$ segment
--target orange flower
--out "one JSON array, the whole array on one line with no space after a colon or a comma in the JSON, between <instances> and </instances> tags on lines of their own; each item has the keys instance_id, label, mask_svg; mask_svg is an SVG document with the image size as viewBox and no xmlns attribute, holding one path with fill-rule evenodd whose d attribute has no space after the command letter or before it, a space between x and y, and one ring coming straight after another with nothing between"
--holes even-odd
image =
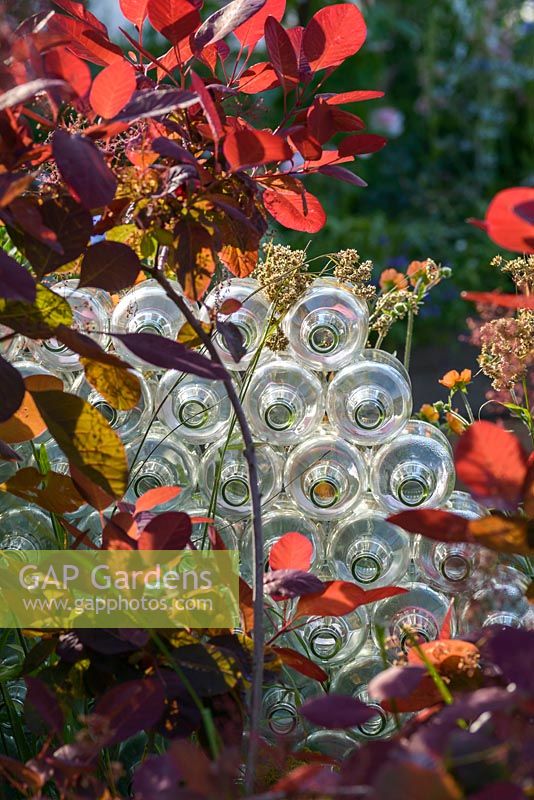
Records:
<instances>
[{"instance_id":1,"label":"orange flower","mask_svg":"<svg viewBox=\"0 0 534 800\"><path fill-rule=\"evenodd\" d=\"M458 435L460 435L466 430L466 426L464 422L456 416L450 412L446 412L446 422L448 427L450 431Z\"/></svg>"},{"instance_id":2,"label":"orange flower","mask_svg":"<svg viewBox=\"0 0 534 800\"><path fill-rule=\"evenodd\" d=\"M420 416L426 421L432 423L438 422L439 418L439 414L433 405L427 403L422 405L419 411Z\"/></svg>"},{"instance_id":3,"label":"orange flower","mask_svg":"<svg viewBox=\"0 0 534 800\"><path fill-rule=\"evenodd\" d=\"M408 266L406 271L412 285L415 285L419 279L426 276L426 267L427 261L412 261Z\"/></svg>"},{"instance_id":4,"label":"orange flower","mask_svg":"<svg viewBox=\"0 0 534 800\"><path fill-rule=\"evenodd\" d=\"M463 369L460 374L457 370L451 370L444 375L439 381L440 384L451 390L453 389L458 390L463 390L467 384L471 383L472 373L470 369Z\"/></svg>"},{"instance_id":5,"label":"orange flower","mask_svg":"<svg viewBox=\"0 0 534 800\"><path fill-rule=\"evenodd\" d=\"M387 269L381 273L379 281L380 287L385 290L398 289L405 289L408 285L405 275L394 269Z\"/></svg>"}]
</instances>

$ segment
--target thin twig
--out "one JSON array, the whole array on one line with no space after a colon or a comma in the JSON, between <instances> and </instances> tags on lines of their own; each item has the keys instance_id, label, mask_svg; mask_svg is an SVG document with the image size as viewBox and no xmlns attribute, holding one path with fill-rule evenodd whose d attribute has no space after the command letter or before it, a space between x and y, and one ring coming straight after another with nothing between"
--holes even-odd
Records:
<instances>
[{"instance_id":1,"label":"thin twig","mask_svg":"<svg viewBox=\"0 0 534 800\"><path fill-rule=\"evenodd\" d=\"M257 759L262 702L264 642L263 597L263 538L261 514L261 497L259 489L257 463L252 435L244 412L230 374L225 371L225 376L222 380L231 403L241 431L244 445L244 455L248 465L253 517L253 552L254 570L253 593L254 625L253 660L250 712L250 731L245 780L245 791L250 792L253 785ZM198 335L214 363L224 368L224 365L209 335L204 330L187 303L173 288L163 271L166 255L166 248L162 248L156 268L146 270L161 286L171 301L175 304Z\"/></svg>"}]
</instances>

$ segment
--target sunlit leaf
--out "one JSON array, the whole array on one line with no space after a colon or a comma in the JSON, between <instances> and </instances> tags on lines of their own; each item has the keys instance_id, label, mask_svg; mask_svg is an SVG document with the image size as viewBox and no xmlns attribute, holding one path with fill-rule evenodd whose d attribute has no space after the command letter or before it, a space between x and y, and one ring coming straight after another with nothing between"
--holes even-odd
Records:
<instances>
[{"instance_id":1,"label":"sunlit leaf","mask_svg":"<svg viewBox=\"0 0 534 800\"><path fill-rule=\"evenodd\" d=\"M83 365L86 379L115 409L122 411L134 408L139 401L141 394L141 389L138 377L125 369L82 357L80 361Z\"/></svg>"},{"instance_id":2,"label":"sunlit leaf","mask_svg":"<svg viewBox=\"0 0 534 800\"><path fill-rule=\"evenodd\" d=\"M119 0L120 8L124 17L134 24L137 28L141 28L146 17L147 11L148 0Z\"/></svg>"},{"instance_id":3,"label":"sunlit leaf","mask_svg":"<svg viewBox=\"0 0 534 800\"><path fill-rule=\"evenodd\" d=\"M79 58L66 47L57 47L44 54L44 64L46 72L49 77L55 77L63 79L70 84L79 97L84 97L90 89L91 83L91 73L86 63Z\"/></svg>"},{"instance_id":4,"label":"sunlit leaf","mask_svg":"<svg viewBox=\"0 0 534 800\"><path fill-rule=\"evenodd\" d=\"M96 114L106 119L110 119L116 116L130 100L136 88L136 70L128 61L117 59L102 70L94 79L89 96L90 103Z\"/></svg>"},{"instance_id":5,"label":"sunlit leaf","mask_svg":"<svg viewBox=\"0 0 534 800\"><path fill-rule=\"evenodd\" d=\"M364 19L358 8L350 3L342 3L321 8L313 17L306 27L303 40L303 49L312 72L337 66L350 56L354 55L361 47L365 40L367 31Z\"/></svg>"},{"instance_id":6,"label":"sunlit leaf","mask_svg":"<svg viewBox=\"0 0 534 800\"><path fill-rule=\"evenodd\" d=\"M298 532L288 532L283 535L271 548L269 555L269 565L272 570L282 570L289 569L306 571L310 569L313 553L313 545L309 538Z\"/></svg>"},{"instance_id":7,"label":"sunlit leaf","mask_svg":"<svg viewBox=\"0 0 534 800\"><path fill-rule=\"evenodd\" d=\"M316 233L323 228L326 222L326 214L318 199L305 190L295 191L291 188L286 188L281 185L275 186L273 185L264 190L263 201L266 209L278 222L288 228L312 233Z\"/></svg>"},{"instance_id":8,"label":"sunlit leaf","mask_svg":"<svg viewBox=\"0 0 534 800\"><path fill-rule=\"evenodd\" d=\"M180 330L177 339L177 341L189 348L194 348L202 346L202 341L199 335L191 325L190 323L186 322ZM212 327L209 323L199 322L206 334L211 335Z\"/></svg>"},{"instance_id":9,"label":"sunlit leaf","mask_svg":"<svg viewBox=\"0 0 534 800\"><path fill-rule=\"evenodd\" d=\"M274 646L272 648L281 660L284 665L293 669L301 674L320 682L328 681L328 674L313 661L297 651L290 648Z\"/></svg>"},{"instance_id":10,"label":"sunlit leaf","mask_svg":"<svg viewBox=\"0 0 534 800\"><path fill-rule=\"evenodd\" d=\"M244 24L265 5L266 0L233 0L213 13L207 18L196 32L193 38L193 48L197 53L207 46L219 41Z\"/></svg>"},{"instance_id":11,"label":"sunlit leaf","mask_svg":"<svg viewBox=\"0 0 534 800\"><path fill-rule=\"evenodd\" d=\"M246 21L234 29L233 33L244 47L248 46L251 51L256 44L264 35L265 23L268 17L272 17L279 22L280 22L284 14L286 6L286 0L267 0L262 8L254 14Z\"/></svg>"},{"instance_id":12,"label":"sunlit leaf","mask_svg":"<svg viewBox=\"0 0 534 800\"><path fill-rule=\"evenodd\" d=\"M175 499L182 491L181 487L175 486L163 486L150 489L138 498L135 504L135 512L139 513L147 510L151 510L157 506Z\"/></svg>"},{"instance_id":13,"label":"sunlit leaf","mask_svg":"<svg viewBox=\"0 0 534 800\"><path fill-rule=\"evenodd\" d=\"M115 497L120 498L126 491L128 476L128 468L125 450L120 438L98 411L80 397L57 391L32 392L33 398L51 434L70 461L99 486Z\"/></svg>"},{"instance_id":14,"label":"sunlit leaf","mask_svg":"<svg viewBox=\"0 0 534 800\"><path fill-rule=\"evenodd\" d=\"M60 515L76 511L84 502L78 493L70 477L59 473L49 472L43 476L35 467L26 467L19 470L10 478L0 486L0 491L15 495L29 503L33 503L50 512Z\"/></svg>"},{"instance_id":15,"label":"sunlit leaf","mask_svg":"<svg viewBox=\"0 0 534 800\"><path fill-rule=\"evenodd\" d=\"M36 375L28 376L24 380L25 392L21 404L14 415L0 425L0 438L9 443L19 443L36 438L46 430L46 425L37 408L30 391L49 390L61 390L63 386L62 380L52 375Z\"/></svg>"},{"instance_id":16,"label":"sunlit leaf","mask_svg":"<svg viewBox=\"0 0 534 800\"><path fill-rule=\"evenodd\" d=\"M243 128L231 131L226 136L223 147L224 154L229 163L232 170L239 170L271 162L279 162L291 158L291 149L283 137L266 131L257 130L250 128Z\"/></svg>"},{"instance_id":17,"label":"sunlit leaf","mask_svg":"<svg viewBox=\"0 0 534 800\"><path fill-rule=\"evenodd\" d=\"M198 5L188 0L148 0L147 9L149 20L153 27L173 44L185 39L199 27L201 21L198 9Z\"/></svg>"},{"instance_id":18,"label":"sunlit leaf","mask_svg":"<svg viewBox=\"0 0 534 800\"><path fill-rule=\"evenodd\" d=\"M177 277L181 284L187 297L193 300L198 300L203 296L211 281L216 267L213 239L209 232L203 225L196 223L179 222L175 227L175 233L178 239L175 255Z\"/></svg>"},{"instance_id":19,"label":"sunlit leaf","mask_svg":"<svg viewBox=\"0 0 534 800\"><path fill-rule=\"evenodd\" d=\"M302 616L342 616L351 612L362 605L372 603L385 598L405 593L408 590L397 587L383 587L365 591L356 584L345 581L336 580L324 583L325 587L323 592L304 596L300 598L294 615L295 619Z\"/></svg>"},{"instance_id":20,"label":"sunlit leaf","mask_svg":"<svg viewBox=\"0 0 534 800\"><path fill-rule=\"evenodd\" d=\"M73 320L73 314L69 304L65 299L42 285L37 285L35 301L31 304L8 300L0 299L0 322L15 331L30 338L47 338L53 335L54 329L60 325L70 325Z\"/></svg>"}]
</instances>

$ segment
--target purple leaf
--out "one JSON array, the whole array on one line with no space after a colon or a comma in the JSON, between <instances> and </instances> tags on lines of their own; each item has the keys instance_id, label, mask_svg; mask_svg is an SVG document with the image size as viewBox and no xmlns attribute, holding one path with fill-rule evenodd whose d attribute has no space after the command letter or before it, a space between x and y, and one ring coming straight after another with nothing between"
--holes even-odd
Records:
<instances>
[{"instance_id":1,"label":"purple leaf","mask_svg":"<svg viewBox=\"0 0 534 800\"><path fill-rule=\"evenodd\" d=\"M108 205L113 200L117 185L117 179L107 165L103 155L93 142L78 134L69 134L66 130L59 128L54 133L52 137L52 152L60 173L70 189L83 206L88 209L93 209Z\"/></svg>"},{"instance_id":2,"label":"purple leaf","mask_svg":"<svg viewBox=\"0 0 534 800\"><path fill-rule=\"evenodd\" d=\"M145 679L128 681L118 685L108 691L97 701L93 713L103 717L107 720L110 732L106 742L107 746L121 742L142 730L148 730L156 723L164 711L165 694L161 683L154 679Z\"/></svg>"},{"instance_id":3,"label":"purple leaf","mask_svg":"<svg viewBox=\"0 0 534 800\"><path fill-rule=\"evenodd\" d=\"M31 303L35 301L36 291L35 283L29 271L22 266L4 251L0 248L0 297L7 299Z\"/></svg>"},{"instance_id":4,"label":"purple leaf","mask_svg":"<svg viewBox=\"0 0 534 800\"><path fill-rule=\"evenodd\" d=\"M534 660L534 631L505 627L496 631L481 648L483 655L500 669L506 679L516 684L519 689L530 695L534 694L534 671L532 667Z\"/></svg>"},{"instance_id":5,"label":"purple leaf","mask_svg":"<svg viewBox=\"0 0 534 800\"><path fill-rule=\"evenodd\" d=\"M120 339L126 347L138 357L151 364L166 369L172 369L206 378L223 380L227 374L223 366L217 364L200 354L187 348L180 343L155 334L145 333L137 333L135 334L111 334L116 338Z\"/></svg>"},{"instance_id":6,"label":"purple leaf","mask_svg":"<svg viewBox=\"0 0 534 800\"><path fill-rule=\"evenodd\" d=\"M187 513L168 511L157 515L145 525L139 538L137 544L139 550L183 550L189 541L192 529L191 520Z\"/></svg>"},{"instance_id":7,"label":"purple leaf","mask_svg":"<svg viewBox=\"0 0 534 800\"><path fill-rule=\"evenodd\" d=\"M53 89L71 91L70 85L64 81L59 79L37 79L26 83L18 85L2 93L0 100L0 111L26 102L38 94Z\"/></svg>"},{"instance_id":8,"label":"purple leaf","mask_svg":"<svg viewBox=\"0 0 534 800\"><path fill-rule=\"evenodd\" d=\"M192 38L192 44L194 52L198 52L208 45L216 42L222 39L232 32L260 10L265 4L267 0L233 0L210 15L198 29Z\"/></svg>"},{"instance_id":9,"label":"purple leaf","mask_svg":"<svg viewBox=\"0 0 534 800\"><path fill-rule=\"evenodd\" d=\"M387 669L375 676L370 682L368 687L369 695L380 702L384 699L406 697L417 687L426 673L426 668L421 666L394 666Z\"/></svg>"},{"instance_id":10,"label":"purple leaf","mask_svg":"<svg viewBox=\"0 0 534 800\"><path fill-rule=\"evenodd\" d=\"M155 90L151 89L134 93L133 98L115 118L115 121L122 121L129 122L145 118L161 116L177 109L183 109L198 103L198 97L193 93L183 90L175 89Z\"/></svg>"},{"instance_id":11,"label":"purple leaf","mask_svg":"<svg viewBox=\"0 0 534 800\"><path fill-rule=\"evenodd\" d=\"M181 776L177 766L168 753L157 756L150 756L140 764L134 772L133 781L133 795L136 800L153 800L157 798L161 800L180 800L181 791L178 787Z\"/></svg>"},{"instance_id":12,"label":"purple leaf","mask_svg":"<svg viewBox=\"0 0 534 800\"><path fill-rule=\"evenodd\" d=\"M357 175L344 167L336 165L326 165L319 168L319 172L326 175L359 187L367 187L367 183Z\"/></svg>"},{"instance_id":13,"label":"purple leaf","mask_svg":"<svg viewBox=\"0 0 534 800\"><path fill-rule=\"evenodd\" d=\"M123 243L111 241L101 241L88 248L82 260L79 287L89 286L103 289L111 293L120 291L133 285L141 268L140 260L134 251Z\"/></svg>"},{"instance_id":14,"label":"purple leaf","mask_svg":"<svg viewBox=\"0 0 534 800\"><path fill-rule=\"evenodd\" d=\"M519 216L530 224L534 226L534 201L530 200L519 204L514 207L514 213Z\"/></svg>"},{"instance_id":15,"label":"purple leaf","mask_svg":"<svg viewBox=\"0 0 534 800\"><path fill-rule=\"evenodd\" d=\"M233 322L217 319L216 326L218 332L222 338L228 350L232 356L235 362L239 362L246 353L246 349L244 345L243 335L238 327Z\"/></svg>"},{"instance_id":16,"label":"purple leaf","mask_svg":"<svg viewBox=\"0 0 534 800\"><path fill-rule=\"evenodd\" d=\"M25 700L25 711L29 706L35 711L42 722L54 733L60 734L63 728L64 719L62 711L55 695L47 685L41 680L37 678L26 676L25 681L28 689Z\"/></svg>"},{"instance_id":17,"label":"purple leaf","mask_svg":"<svg viewBox=\"0 0 534 800\"><path fill-rule=\"evenodd\" d=\"M9 461L22 461L21 456L7 444L4 440L0 439L0 460Z\"/></svg>"},{"instance_id":18,"label":"purple leaf","mask_svg":"<svg viewBox=\"0 0 534 800\"><path fill-rule=\"evenodd\" d=\"M355 698L348 695L330 694L305 702L299 709L300 714L313 724L322 726L331 729L357 727L377 715L375 711Z\"/></svg>"},{"instance_id":19,"label":"purple leaf","mask_svg":"<svg viewBox=\"0 0 534 800\"><path fill-rule=\"evenodd\" d=\"M8 420L19 408L23 400L26 389L21 374L7 360L0 356L0 423Z\"/></svg>"},{"instance_id":20,"label":"purple leaf","mask_svg":"<svg viewBox=\"0 0 534 800\"><path fill-rule=\"evenodd\" d=\"M109 629L76 629L75 634L80 644L98 653L109 655L116 655L124 653L132 652L138 649L138 645L128 641L115 630Z\"/></svg>"},{"instance_id":21,"label":"purple leaf","mask_svg":"<svg viewBox=\"0 0 534 800\"><path fill-rule=\"evenodd\" d=\"M319 592L323 590L324 586L321 580L316 576L306 571L295 569L281 569L267 572L264 579L264 590L266 595L273 596L278 596L285 599Z\"/></svg>"},{"instance_id":22,"label":"purple leaf","mask_svg":"<svg viewBox=\"0 0 534 800\"><path fill-rule=\"evenodd\" d=\"M173 141L165 137L156 137L151 144L152 149L160 155L164 157L170 158L180 163L186 163L192 165L198 170L198 163L194 156L188 151Z\"/></svg>"}]
</instances>

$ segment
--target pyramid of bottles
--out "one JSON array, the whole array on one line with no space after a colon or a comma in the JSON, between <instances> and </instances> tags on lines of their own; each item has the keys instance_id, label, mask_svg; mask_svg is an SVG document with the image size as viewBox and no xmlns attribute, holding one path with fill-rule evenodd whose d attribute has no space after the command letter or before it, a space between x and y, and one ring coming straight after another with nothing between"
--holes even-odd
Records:
<instances>
[{"instance_id":1,"label":"pyramid of bottles","mask_svg":"<svg viewBox=\"0 0 534 800\"><path fill-rule=\"evenodd\" d=\"M422 642L438 638L446 617L453 636L491 624L531 626L533 616L523 595L524 579L519 559L495 566L487 552L465 544L444 544L409 535L386 519L393 513L414 508L443 508L473 519L485 513L466 493L454 491L455 475L450 442L436 427L413 419L410 378L400 361L388 352L367 348L368 305L333 278L319 278L300 296L280 324L289 344L286 353L272 352L264 345L271 304L254 279L232 279L218 285L204 300L204 309L191 305L196 314L215 313L239 328L245 352L237 363L219 333L213 342L239 390L255 442L262 504L266 559L271 546L285 533L296 531L309 538L313 547L312 570L322 578L349 580L366 589L390 585L404 586L408 592L356 610L347 616L308 620L298 633L281 636L276 643L298 649L330 673L332 689L373 703L367 691L368 680L383 669L384 651L391 663L404 656L413 637ZM24 377L48 372L61 378L66 389L77 394L99 409L125 442L131 468L127 500L132 501L147 490L162 485L182 485L183 491L171 506L201 517L214 508L217 529L228 547L240 550L242 576L252 580L251 492L239 433L222 383L172 371L160 372L134 355L108 333L149 332L176 339L185 319L154 280L144 281L114 300L102 290L77 288L77 281L67 280L53 286L72 306L76 328L93 336L103 347L114 348L135 368L143 391L136 407L125 412L112 407L85 379L78 355L57 341L4 340L0 346ZM303 738L305 734L296 708L305 696L322 691L320 684L293 673L293 688L271 687L265 694L265 733ZM18 503L0 514L0 548L53 548L48 514ZM349 734L349 740L387 735L394 729L393 717L376 704L377 716ZM55 471L68 472L66 459L45 431L32 444L46 443L49 463ZM71 516L76 525L92 532L96 542L101 528L99 514L84 507ZM314 731L310 737L334 736L331 748L343 747L343 735ZM30 462L32 447L21 443L22 465ZM194 528L194 543L204 543L203 525Z\"/></svg>"}]
</instances>

